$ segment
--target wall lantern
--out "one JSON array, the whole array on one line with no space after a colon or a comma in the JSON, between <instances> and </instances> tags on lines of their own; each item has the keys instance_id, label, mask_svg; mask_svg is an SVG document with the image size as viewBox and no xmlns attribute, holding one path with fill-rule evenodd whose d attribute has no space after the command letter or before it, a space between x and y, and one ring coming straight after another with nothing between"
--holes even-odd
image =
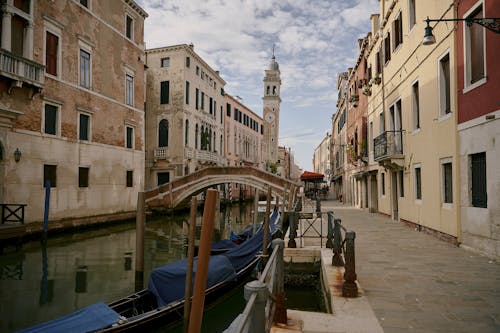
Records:
<instances>
[{"instance_id":1,"label":"wall lantern","mask_svg":"<svg viewBox=\"0 0 500 333\"><path fill-rule=\"evenodd\" d=\"M20 148L16 148L15 152L14 153L14 159L16 163L20 161L22 154L20 150L18 149Z\"/></svg>"},{"instance_id":2,"label":"wall lantern","mask_svg":"<svg viewBox=\"0 0 500 333\"><path fill-rule=\"evenodd\" d=\"M424 45L430 45L435 43L436 41L435 37L432 32L433 28L430 26L430 22L446 22L450 21L454 22L463 21L470 27L474 22L500 35L500 18L476 18L454 19L431 19L430 20L428 16L425 21L427 25L425 29L424 37L422 43Z\"/></svg>"}]
</instances>

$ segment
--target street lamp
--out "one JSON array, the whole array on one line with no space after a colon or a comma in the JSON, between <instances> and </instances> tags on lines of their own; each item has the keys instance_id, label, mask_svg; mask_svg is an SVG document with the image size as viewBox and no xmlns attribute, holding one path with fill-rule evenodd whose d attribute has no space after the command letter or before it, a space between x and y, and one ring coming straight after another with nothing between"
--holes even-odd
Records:
<instances>
[{"instance_id":1,"label":"street lamp","mask_svg":"<svg viewBox=\"0 0 500 333\"><path fill-rule=\"evenodd\" d=\"M430 45L435 43L436 41L435 37L432 32L433 28L430 26L430 22L442 22L442 21L446 22L450 21L452 22L465 21L468 26L471 26L474 22L500 35L500 18L466 18L462 19L458 18L456 19L431 19L430 20L428 16L425 21L427 25L425 29L424 37L422 43L424 45Z\"/></svg>"},{"instance_id":2,"label":"street lamp","mask_svg":"<svg viewBox=\"0 0 500 333\"><path fill-rule=\"evenodd\" d=\"M19 162L22 155L21 150L20 152L19 148L15 148L17 149L14 152L14 159L16 163Z\"/></svg>"}]
</instances>

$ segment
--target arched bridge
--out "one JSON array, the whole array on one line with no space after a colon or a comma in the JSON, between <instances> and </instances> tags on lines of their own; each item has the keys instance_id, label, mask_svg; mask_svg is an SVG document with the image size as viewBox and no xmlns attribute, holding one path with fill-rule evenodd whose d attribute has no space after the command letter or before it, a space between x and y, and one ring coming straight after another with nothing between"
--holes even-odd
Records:
<instances>
[{"instance_id":1,"label":"arched bridge","mask_svg":"<svg viewBox=\"0 0 500 333\"><path fill-rule=\"evenodd\" d=\"M300 184L253 167L208 167L153 189L145 192L145 202L148 207L167 207L172 208L194 195L198 194L206 189L216 185L227 183L235 183L248 185L267 193L268 188L270 187L274 195L291 202L295 199Z\"/></svg>"}]
</instances>

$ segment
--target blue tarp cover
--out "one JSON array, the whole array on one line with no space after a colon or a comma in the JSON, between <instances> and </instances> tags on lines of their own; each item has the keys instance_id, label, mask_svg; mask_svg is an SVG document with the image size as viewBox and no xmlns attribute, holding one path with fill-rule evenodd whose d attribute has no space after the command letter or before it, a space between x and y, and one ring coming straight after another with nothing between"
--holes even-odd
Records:
<instances>
[{"instance_id":1,"label":"blue tarp cover","mask_svg":"<svg viewBox=\"0 0 500 333\"><path fill-rule=\"evenodd\" d=\"M212 244L211 249L217 250L220 249L229 249L234 247L238 245L232 241L232 240L227 239L223 239L225 240L222 240Z\"/></svg>"},{"instance_id":2,"label":"blue tarp cover","mask_svg":"<svg viewBox=\"0 0 500 333\"><path fill-rule=\"evenodd\" d=\"M62 333L73 332L71 333L84 332L91 332L106 328L119 321L121 316L102 302L100 302L95 304L91 305L69 315L50 321L25 329L18 331L17 333L39 332Z\"/></svg>"},{"instance_id":3,"label":"blue tarp cover","mask_svg":"<svg viewBox=\"0 0 500 333\"><path fill-rule=\"evenodd\" d=\"M187 260L185 259L160 267L152 271L150 276L148 289L156 296L158 303L160 307L184 298L185 290L185 284ZM210 257L207 282L207 289L220 282L234 280L236 279L236 274L234 269L230 262L226 257L220 255ZM193 265L193 282L195 279L198 258L195 258Z\"/></svg>"},{"instance_id":4,"label":"blue tarp cover","mask_svg":"<svg viewBox=\"0 0 500 333\"><path fill-rule=\"evenodd\" d=\"M255 235L236 247L232 248L227 252L219 256L227 257L237 273L239 271L242 269L255 259L255 256L262 250L263 238L264 231L261 228Z\"/></svg>"}]
</instances>

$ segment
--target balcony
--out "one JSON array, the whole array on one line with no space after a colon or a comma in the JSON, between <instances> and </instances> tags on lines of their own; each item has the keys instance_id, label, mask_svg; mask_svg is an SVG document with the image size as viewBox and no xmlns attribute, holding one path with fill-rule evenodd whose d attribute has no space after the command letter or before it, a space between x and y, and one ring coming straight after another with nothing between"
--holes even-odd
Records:
<instances>
[{"instance_id":1,"label":"balcony","mask_svg":"<svg viewBox=\"0 0 500 333\"><path fill-rule=\"evenodd\" d=\"M403 140L402 129L397 131L387 131L383 133L374 139L374 160L380 164L387 168L396 169L402 168L404 165Z\"/></svg>"},{"instance_id":2,"label":"balcony","mask_svg":"<svg viewBox=\"0 0 500 333\"><path fill-rule=\"evenodd\" d=\"M214 163L218 165L223 164L224 164L224 158L221 156L216 152L209 151L203 150L196 150L192 148L185 147L185 158L188 159L194 159L200 162L205 163Z\"/></svg>"},{"instance_id":3,"label":"balcony","mask_svg":"<svg viewBox=\"0 0 500 333\"><path fill-rule=\"evenodd\" d=\"M154 159L157 160L166 160L168 157L168 147L159 147L155 149L154 150Z\"/></svg>"},{"instance_id":4,"label":"balcony","mask_svg":"<svg viewBox=\"0 0 500 333\"><path fill-rule=\"evenodd\" d=\"M25 83L29 84L35 87L39 90L43 88L45 75L45 67L42 65L28 59L15 55L12 53L3 49L0 49L0 75L7 77L13 80L11 87L21 87Z\"/></svg>"}]
</instances>

